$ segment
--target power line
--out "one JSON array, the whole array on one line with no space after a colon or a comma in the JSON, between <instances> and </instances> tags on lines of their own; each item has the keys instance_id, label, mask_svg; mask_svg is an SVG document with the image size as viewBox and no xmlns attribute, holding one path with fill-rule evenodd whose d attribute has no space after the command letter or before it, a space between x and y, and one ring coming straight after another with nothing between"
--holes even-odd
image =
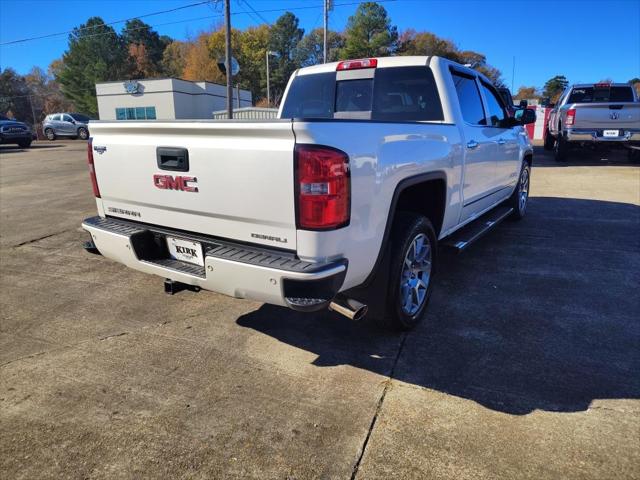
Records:
<instances>
[{"instance_id":1,"label":"power line","mask_svg":"<svg viewBox=\"0 0 640 480\"><path fill-rule=\"evenodd\" d=\"M287 11L309 10L310 9L323 8L323 5L309 5L298 7L261 10L256 10L255 13L267 13ZM148 26L154 28L160 26L176 24L200 20L218 18L224 18L223 14L211 15L183 20L161 23ZM72 31L38 37L34 37L0 44L0 46L31 41L58 35L73 33ZM118 33L113 31L84 35L83 38L89 38L97 36L117 34ZM369 0L337 4L332 5L335 7L359 5ZM377 3L385 3L399 1L397 0L377 0ZM232 16L244 14L249 14L249 12L231 12ZM132 29L132 31L148 28L146 26ZM208 0L197 4L192 4L191 6L207 3L210 1ZM143 18L144 16L134 17L128 20L139 18ZM145 14L145 16L154 15L159 13ZM100 27L84 27L86 28L95 29ZM117 22L112 22L103 26L107 26ZM180 8L186 8L189 6L179 7ZM118 22L126 21L125 19Z\"/></svg>"},{"instance_id":2,"label":"power line","mask_svg":"<svg viewBox=\"0 0 640 480\"><path fill-rule=\"evenodd\" d=\"M205 0L199 2L161 11L146 14L135 17L114 21L104 24L105 26L109 26L131 20L168 13L209 3L209 0ZM83 27L68 31L55 33L34 37L32 37L16 40L0 43L1 46L20 43L57 36L65 35L88 29L94 29L98 27L93 26L91 27Z\"/></svg>"}]
</instances>

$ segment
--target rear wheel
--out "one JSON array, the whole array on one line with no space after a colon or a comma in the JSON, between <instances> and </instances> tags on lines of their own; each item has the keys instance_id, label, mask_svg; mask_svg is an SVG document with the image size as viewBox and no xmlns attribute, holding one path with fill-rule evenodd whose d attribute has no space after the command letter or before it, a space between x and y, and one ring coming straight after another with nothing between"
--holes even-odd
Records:
<instances>
[{"instance_id":1,"label":"rear wheel","mask_svg":"<svg viewBox=\"0 0 640 480\"><path fill-rule=\"evenodd\" d=\"M640 150L629 148L627 153L628 157L628 161L634 163L639 163L640 161Z\"/></svg>"},{"instance_id":2,"label":"rear wheel","mask_svg":"<svg viewBox=\"0 0 640 480\"><path fill-rule=\"evenodd\" d=\"M18 143L19 147L24 148L28 148L31 146L32 140L24 140L19 142Z\"/></svg>"},{"instance_id":3,"label":"rear wheel","mask_svg":"<svg viewBox=\"0 0 640 480\"><path fill-rule=\"evenodd\" d=\"M385 326L397 330L408 330L416 326L423 318L431 293L437 255L437 247L435 231L429 219L421 215L409 212L398 212L394 224L391 237L390 254L390 263L387 298L387 313L382 320Z\"/></svg>"},{"instance_id":4,"label":"rear wheel","mask_svg":"<svg viewBox=\"0 0 640 480\"><path fill-rule=\"evenodd\" d=\"M44 132L47 139L51 141L55 140L56 138L55 132L51 128L47 128Z\"/></svg>"},{"instance_id":5,"label":"rear wheel","mask_svg":"<svg viewBox=\"0 0 640 480\"><path fill-rule=\"evenodd\" d=\"M569 147L567 142L563 138L562 134L559 132L558 136L555 143L554 157L557 162L563 162L567 160Z\"/></svg>"},{"instance_id":6,"label":"rear wheel","mask_svg":"<svg viewBox=\"0 0 640 480\"><path fill-rule=\"evenodd\" d=\"M548 129L547 131L544 140L544 150L551 151L554 149L555 143L555 139Z\"/></svg>"}]
</instances>

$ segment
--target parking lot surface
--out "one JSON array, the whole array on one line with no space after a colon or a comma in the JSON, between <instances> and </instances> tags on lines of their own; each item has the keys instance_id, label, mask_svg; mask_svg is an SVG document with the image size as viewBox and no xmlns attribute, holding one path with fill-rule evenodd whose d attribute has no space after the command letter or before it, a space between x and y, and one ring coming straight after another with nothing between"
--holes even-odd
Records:
<instances>
[{"instance_id":1,"label":"parking lot surface","mask_svg":"<svg viewBox=\"0 0 640 480\"><path fill-rule=\"evenodd\" d=\"M528 216L519 223L506 222L460 256L443 256L427 320L409 334L389 334L366 321L356 324L329 312L308 315L206 292L164 295L161 278L138 273L81 249L86 236L79 226L83 218L96 214L85 161L86 143L36 142L31 150L0 146L0 469L3 478L176 478L345 479L396 478L475 479L571 479L640 478L640 169L618 154L606 159L580 153L566 164L557 164L540 149L536 150Z\"/></svg>"}]
</instances>

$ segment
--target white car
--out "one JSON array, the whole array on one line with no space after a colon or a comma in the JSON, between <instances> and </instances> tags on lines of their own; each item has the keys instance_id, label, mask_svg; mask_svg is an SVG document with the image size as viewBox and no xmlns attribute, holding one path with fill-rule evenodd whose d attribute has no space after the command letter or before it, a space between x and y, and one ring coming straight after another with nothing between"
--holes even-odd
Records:
<instances>
[{"instance_id":1,"label":"white car","mask_svg":"<svg viewBox=\"0 0 640 480\"><path fill-rule=\"evenodd\" d=\"M361 318L369 304L376 315L394 328L410 329L423 317L433 285L439 243L460 250L505 217L521 218L526 210L533 148L521 124L535 121L535 113L526 109L518 121L508 115L500 95L484 75L442 58L417 56L352 60L303 68L292 74L276 121L93 121L88 155L98 215L82 222L100 254L135 269L164 277L169 293L182 284L304 311L332 308L351 318Z\"/></svg>"}]
</instances>

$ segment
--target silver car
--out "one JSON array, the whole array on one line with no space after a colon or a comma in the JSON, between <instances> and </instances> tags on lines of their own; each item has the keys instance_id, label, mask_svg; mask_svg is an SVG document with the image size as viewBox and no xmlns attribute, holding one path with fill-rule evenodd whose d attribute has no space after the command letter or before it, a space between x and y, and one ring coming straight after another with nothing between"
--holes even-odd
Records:
<instances>
[{"instance_id":1,"label":"silver car","mask_svg":"<svg viewBox=\"0 0 640 480\"><path fill-rule=\"evenodd\" d=\"M73 113L54 113L47 116L43 123L43 131L48 140L52 141L59 137L71 137L78 138L85 140L89 138L89 129L88 124L91 118L83 114Z\"/></svg>"}]
</instances>

